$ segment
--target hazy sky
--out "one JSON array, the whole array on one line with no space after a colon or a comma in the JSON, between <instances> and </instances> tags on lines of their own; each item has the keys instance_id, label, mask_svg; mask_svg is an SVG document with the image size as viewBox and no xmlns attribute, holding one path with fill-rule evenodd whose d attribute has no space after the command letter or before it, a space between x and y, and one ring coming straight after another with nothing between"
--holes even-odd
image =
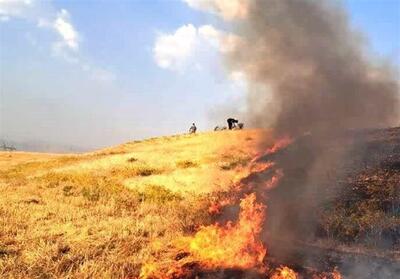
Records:
<instances>
[{"instance_id":1,"label":"hazy sky","mask_svg":"<svg viewBox=\"0 0 400 279\"><path fill-rule=\"evenodd\" d=\"M225 120L222 113L218 119L214 114L223 103L232 102L237 104L238 110L245 110L244 92L245 84L239 73L225 73L220 56L227 46L221 43L221 38L229 38L229 27L218 17L194 8L196 0L160 0L68 1L0 0L0 137L19 141L36 140L89 147L99 147L147 137L185 132L194 121L200 130L211 129L217 124L222 124ZM396 65L400 65L400 0L346 0L344 4L355 28L363 31L370 42L371 51Z\"/></svg>"}]
</instances>

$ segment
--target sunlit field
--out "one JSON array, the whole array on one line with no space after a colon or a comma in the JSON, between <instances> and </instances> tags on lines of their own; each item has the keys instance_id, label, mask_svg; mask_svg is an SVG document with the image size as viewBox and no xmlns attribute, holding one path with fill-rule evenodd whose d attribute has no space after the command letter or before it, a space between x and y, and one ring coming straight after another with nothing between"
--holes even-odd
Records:
<instances>
[{"instance_id":1,"label":"sunlit field","mask_svg":"<svg viewBox=\"0 0 400 279\"><path fill-rule=\"evenodd\" d=\"M143 264L155 261L167 264L172 254L177 252L171 244L174 239L194 232L199 225L205 225L211 222L208 208L216 193L226 190L238 179L236 170L247 163L255 154L262 136L264 144L268 142L269 134L258 130L228 131L190 135L181 135L130 142L90 153L65 155L15 152L0 152L0 185L2 194L0 198L0 278L131 278L138 277Z\"/></svg>"},{"instance_id":2,"label":"sunlit field","mask_svg":"<svg viewBox=\"0 0 400 279\"><path fill-rule=\"evenodd\" d=\"M298 188L298 184L282 183L283 171L277 168L274 161L258 160L269 153L271 159L292 155L302 140L274 139L268 130L241 130L170 136L132 142L84 154L57 154L14 152L0 152L0 159L0 278L188 278L202 267L211 272L218 272L218 268L238 268L259 274L254 278L264 278L268 263L270 278L299 278L291 265L285 266L274 263L274 249L283 241L275 238L265 244L261 234L270 232L263 221L279 214L267 200L278 193L269 190L279 190L284 194L283 199L295 206L296 200L286 198L288 192ZM358 257L363 254L391 261L398 259L398 183L399 177L397 140L400 134L398 128L371 131L363 137L369 148L364 163L370 166L348 174L345 179L338 181L335 176L327 189L322 183L318 191L335 190L337 195L314 208L317 235L309 239L298 235L288 243L323 251L333 251ZM334 264L327 269L306 271L313 278L341 278ZM383 157L383 163L375 166L374 159ZM259 180L252 175L262 173ZM295 164L301 167L302 159ZM298 198L307 192L301 191ZM288 218L291 223L297 220Z\"/></svg>"}]
</instances>

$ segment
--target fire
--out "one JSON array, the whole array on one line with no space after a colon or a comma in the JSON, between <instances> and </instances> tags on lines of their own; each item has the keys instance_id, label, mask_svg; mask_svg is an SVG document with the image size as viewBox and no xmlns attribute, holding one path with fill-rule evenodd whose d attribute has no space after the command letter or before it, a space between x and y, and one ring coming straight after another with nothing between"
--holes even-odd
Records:
<instances>
[{"instance_id":1,"label":"fire","mask_svg":"<svg viewBox=\"0 0 400 279\"><path fill-rule=\"evenodd\" d=\"M252 159L251 164L259 163L258 162L261 157L275 153L280 150L286 147L292 143L293 141L293 139L289 137L282 137L282 138L276 141L271 147L267 148L265 152L259 153Z\"/></svg>"},{"instance_id":2,"label":"fire","mask_svg":"<svg viewBox=\"0 0 400 279\"><path fill-rule=\"evenodd\" d=\"M336 267L332 273L332 278L335 279L342 279L342 277L338 270L337 271Z\"/></svg>"},{"instance_id":3,"label":"fire","mask_svg":"<svg viewBox=\"0 0 400 279\"><path fill-rule=\"evenodd\" d=\"M258 238L261 231L264 218L264 214L265 206L256 202L256 195L253 193L243 198L240 203L240 209L239 218L236 223L230 222L223 226L217 224L201 228L193 237L188 239L188 251L206 267L209 268L221 267L226 268L245 268L261 267L266 251L262 243Z\"/></svg>"},{"instance_id":4,"label":"fire","mask_svg":"<svg viewBox=\"0 0 400 279\"><path fill-rule=\"evenodd\" d=\"M285 266L282 266L278 268L277 269L270 278L271 279L297 279L298 277L296 273L291 269L290 268Z\"/></svg>"},{"instance_id":5,"label":"fire","mask_svg":"<svg viewBox=\"0 0 400 279\"><path fill-rule=\"evenodd\" d=\"M147 263L143 265L141 269L141 274L140 272L139 278L149 278L151 274L153 277L154 275L157 271L158 267L157 264L153 263Z\"/></svg>"},{"instance_id":6,"label":"fire","mask_svg":"<svg viewBox=\"0 0 400 279\"><path fill-rule=\"evenodd\" d=\"M186 237L181 239L177 245L182 250L188 252L188 256L180 261L172 264L167 270L163 269L156 263L150 263L143 265L139 278L180 278L187 274L183 266L184 264L192 261L199 262L199 265L205 268L232 268L249 269L253 268L261 272L265 271L263 260L266 254L266 250L263 244L259 239L264 219L265 206L256 202L256 195L253 193L241 199L239 216L237 222L228 221L225 225L216 224L203 227L192 237Z\"/></svg>"},{"instance_id":7,"label":"fire","mask_svg":"<svg viewBox=\"0 0 400 279\"><path fill-rule=\"evenodd\" d=\"M274 166L274 163L269 161L267 162L252 162L249 169L250 171L250 173L259 172L263 172L269 169Z\"/></svg>"},{"instance_id":8,"label":"fire","mask_svg":"<svg viewBox=\"0 0 400 279\"><path fill-rule=\"evenodd\" d=\"M226 199L222 199L221 201L212 203L208 209L209 214L213 215L218 214L222 213L221 212L222 207L224 207L233 203L233 200L228 198L224 198Z\"/></svg>"},{"instance_id":9,"label":"fire","mask_svg":"<svg viewBox=\"0 0 400 279\"><path fill-rule=\"evenodd\" d=\"M181 278L185 276L185 271L181 266L174 264L166 271L163 271L157 263L147 263L142 267L141 272L139 276L139 278L149 278L166 279L177 278Z\"/></svg>"},{"instance_id":10,"label":"fire","mask_svg":"<svg viewBox=\"0 0 400 279\"><path fill-rule=\"evenodd\" d=\"M265 162L260 161L252 160L249 165L239 168L236 170L236 174L233 178L232 180L234 184L240 188L241 185L236 185L241 183L240 182L240 181L245 178L254 173L258 173L266 171L271 168L275 165L274 163L269 161Z\"/></svg>"},{"instance_id":11,"label":"fire","mask_svg":"<svg viewBox=\"0 0 400 279\"><path fill-rule=\"evenodd\" d=\"M277 169L275 174L271 179L266 181L264 185L264 189L269 190L276 187L283 176L283 171L281 169Z\"/></svg>"},{"instance_id":12,"label":"fire","mask_svg":"<svg viewBox=\"0 0 400 279\"><path fill-rule=\"evenodd\" d=\"M236 221L229 221L225 224L215 224L201 227L193 236L183 237L176 241L175 247L184 252L184 256L171 263L168 267L162 267L156 263L145 264L142 268L140 278L160 278L164 279L177 278L192 278L191 273L195 274L192 268L200 267L206 269L251 269L264 275L268 269L264 261L267 251L260 238L264 223L266 206L261 203L257 202L256 192L259 199L265 199L264 193L277 186L284 175L283 170L276 167L274 162L262 160L263 156L277 152L292 143L292 138L281 138L262 155L252 160L248 165L236 169L237 173L231 190L233 195L224 198L211 204L208 210L209 214L220 214L223 207L235 204L240 198L240 212ZM296 279L300 276L293 270L286 266L282 266L269 271L270 279ZM261 179L245 184L242 180L253 174L260 175ZM338 279L343 278L336 269L329 274L329 278ZM327 278L318 276L325 275L319 274L316 278Z\"/></svg>"},{"instance_id":13,"label":"fire","mask_svg":"<svg viewBox=\"0 0 400 279\"><path fill-rule=\"evenodd\" d=\"M273 146L267 149L266 153L269 154L275 153L280 150L286 147L293 142L293 139L288 137L284 137L279 140L275 142Z\"/></svg>"},{"instance_id":14,"label":"fire","mask_svg":"<svg viewBox=\"0 0 400 279\"><path fill-rule=\"evenodd\" d=\"M313 279L341 279L343 278L339 271L338 272L337 268L336 266L332 272L324 272L321 274L314 274L312 278Z\"/></svg>"}]
</instances>

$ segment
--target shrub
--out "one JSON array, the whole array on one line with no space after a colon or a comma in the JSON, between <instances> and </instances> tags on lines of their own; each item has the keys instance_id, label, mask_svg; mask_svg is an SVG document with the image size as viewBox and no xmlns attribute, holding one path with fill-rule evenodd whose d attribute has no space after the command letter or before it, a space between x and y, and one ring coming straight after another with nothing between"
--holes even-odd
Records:
<instances>
[{"instance_id":1,"label":"shrub","mask_svg":"<svg viewBox=\"0 0 400 279\"><path fill-rule=\"evenodd\" d=\"M130 159L129 157L127 161L131 163L134 162L138 161L138 159L134 157L131 157Z\"/></svg>"},{"instance_id":2,"label":"shrub","mask_svg":"<svg viewBox=\"0 0 400 279\"><path fill-rule=\"evenodd\" d=\"M180 161L176 162L176 166L179 168L189 168L198 166L199 165L195 162L188 160L182 160L184 161Z\"/></svg>"},{"instance_id":3,"label":"shrub","mask_svg":"<svg viewBox=\"0 0 400 279\"><path fill-rule=\"evenodd\" d=\"M154 174L158 174L162 172L161 171L157 169L150 167L141 167L135 170L136 175L141 176L149 176Z\"/></svg>"},{"instance_id":4,"label":"shrub","mask_svg":"<svg viewBox=\"0 0 400 279\"><path fill-rule=\"evenodd\" d=\"M141 201L148 201L152 202L163 203L176 200L182 200L182 196L162 186L156 185L146 185L143 190L139 195Z\"/></svg>"},{"instance_id":5,"label":"shrub","mask_svg":"<svg viewBox=\"0 0 400 279\"><path fill-rule=\"evenodd\" d=\"M69 185L67 185L63 187L63 192L64 196L72 196L73 194L73 186Z\"/></svg>"},{"instance_id":6,"label":"shrub","mask_svg":"<svg viewBox=\"0 0 400 279\"><path fill-rule=\"evenodd\" d=\"M82 196L88 200L88 201L95 202L99 201L100 197L100 191L98 188L92 187L84 187L82 190Z\"/></svg>"},{"instance_id":7,"label":"shrub","mask_svg":"<svg viewBox=\"0 0 400 279\"><path fill-rule=\"evenodd\" d=\"M163 170L158 168L151 167L144 164L140 164L138 165L116 167L112 168L110 172L111 176L119 176L123 178L127 178L135 176L148 176L162 173Z\"/></svg>"},{"instance_id":8,"label":"shrub","mask_svg":"<svg viewBox=\"0 0 400 279\"><path fill-rule=\"evenodd\" d=\"M245 157L224 157L228 160L220 163L219 166L222 170L230 170L235 168L238 166L242 166L247 164L249 160L249 158Z\"/></svg>"}]
</instances>

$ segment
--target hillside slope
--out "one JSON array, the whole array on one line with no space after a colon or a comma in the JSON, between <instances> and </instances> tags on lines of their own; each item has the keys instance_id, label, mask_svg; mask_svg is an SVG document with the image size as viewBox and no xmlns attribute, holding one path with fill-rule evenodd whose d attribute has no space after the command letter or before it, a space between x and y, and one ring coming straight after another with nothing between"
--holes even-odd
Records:
<instances>
[{"instance_id":1,"label":"hillside slope","mask_svg":"<svg viewBox=\"0 0 400 279\"><path fill-rule=\"evenodd\" d=\"M300 260L307 254L307 265L315 264L314 269L328 271L338 265L344 275L354 273L353 267L349 268L349 262L356 263L362 253L367 259L360 266L369 266L370 261L381 268L382 264L376 262L377 255L386 264L397 266L399 260L400 230L400 128L350 132L340 140L334 139L322 147L334 150L349 140L356 142L348 151L347 160L341 166L345 171L338 177L338 169L328 170L325 184L318 185L318 193L327 198L313 208L301 198L308 193L297 184L308 171L307 158L310 154L310 136L304 136L267 156L265 162L249 172L256 158L263 158L257 151L270 150L274 142L270 132L259 130L227 131L157 138L136 142L131 142L90 153L65 155L18 152L0 152L0 278L137 278L145 266L147 274L152 274L152 263L156 263L157 269L167 268L180 260L189 261L188 253L177 248L176 241L185 236L192 236L202 227L237 216L239 207L228 203L238 192L236 186L252 183L254 175L264 183L271 166L268 161L272 159L277 167L284 161L291 161L290 168L283 168L284 176L277 187L268 190L266 234L273 232L268 223L282 212L288 216L282 224L278 236L284 236L282 232L305 227L296 200L305 205L312 214L315 229L303 238L297 230L294 239L273 239L267 242L267 257L261 260L268 263L288 265L300 274L307 272ZM369 269L363 268L362 276L349 278L365 278L366 273L372 276ZM283 258L277 253L285 246ZM265 278L265 274L258 274L253 278ZM282 210L284 204L290 205Z\"/></svg>"},{"instance_id":2,"label":"hillside slope","mask_svg":"<svg viewBox=\"0 0 400 279\"><path fill-rule=\"evenodd\" d=\"M77 277L128 277L137 276L141 265L156 254L169 253L164 249L162 253L156 243L167 243L183 234L193 232L196 226L209 222L208 208L211 197L208 193L227 189L237 179L235 170L255 155L260 137L268 138L268 133L257 130L248 130L172 136L128 143L91 153L63 155L19 152L0 152L0 185L2 194L0 198L0 278L49 278L70 276Z\"/></svg>"}]
</instances>

